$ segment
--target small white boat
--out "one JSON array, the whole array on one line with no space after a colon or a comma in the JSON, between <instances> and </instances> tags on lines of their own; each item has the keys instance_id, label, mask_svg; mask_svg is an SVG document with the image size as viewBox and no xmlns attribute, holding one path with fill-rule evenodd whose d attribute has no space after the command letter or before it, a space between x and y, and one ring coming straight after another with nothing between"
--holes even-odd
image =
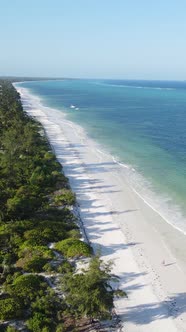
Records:
<instances>
[{"instance_id":1,"label":"small white boat","mask_svg":"<svg viewBox=\"0 0 186 332\"><path fill-rule=\"evenodd\" d=\"M72 109L75 109L76 107L74 105L70 105L71 110Z\"/></svg>"}]
</instances>

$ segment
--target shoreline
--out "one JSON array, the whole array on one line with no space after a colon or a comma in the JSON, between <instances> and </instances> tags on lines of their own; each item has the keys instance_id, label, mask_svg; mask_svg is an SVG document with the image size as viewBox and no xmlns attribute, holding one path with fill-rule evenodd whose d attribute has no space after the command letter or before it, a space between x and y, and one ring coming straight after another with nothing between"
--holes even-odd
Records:
<instances>
[{"instance_id":1,"label":"shoreline","mask_svg":"<svg viewBox=\"0 0 186 332\"><path fill-rule=\"evenodd\" d=\"M65 174L69 179L72 188L75 192L80 206L80 213L90 241L94 248L100 248L104 260L113 259L115 264L112 272L120 277L120 288L128 292L128 299L115 300L116 310L124 323L124 331L160 331L186 331L186 280L185 276L186 268L186 251L185 236L163 221L161 217L139 197L129 186L118 165L109 156L103 155L95 148L95 144L91 139L81 135L81 127L66 120L62 112L55 110L55 119L49 108L39 105L39 99L35 98L38 102L34 104L34 99L28 94L24 88L20 88L15 85L16 89L21 93L23 104L28 114L37 118L44 127L50 142L54 149L56 156L63 166ZM30 105L25 107L29 99ZM164 259L166 264L161 266Z\"/></svg>"},{"instance_id":2,"label":"shoreline","mask_svg":"<svg viewBox=\"0 0 186 332\"><path fill-rule=\"evenodd\" d=\"M90 139L90 135L93 136L91 139L96 141L95 144L95 148L97 148L99 152L112 159L115 163L119 164L122 169L122 173L125 173L125 176L128 180L128 184L139 197L152 209L167 223L177 230L182 233L186 236L186 210L183 203L183 199L177 199L173 190L171 194L167 188L160 188L157 180L157 182L147 174L144 173L144 169L140 169L138 164L127 162L124 158L124 153L123 156L118 152L114 150L115 152L112 151L112 147L101 139L93 135L92 131L91 126L87 127L86 122L83 125L83 130L87 137ZM82 126L79 120L74 121L73 116L74 112L68 113L68 110L56 107L55 106L54 110L58 110L63 113L68 122L72 124ZM45 100L45 98L37 96L39 103L47 109L52 108L52 106L48 106ZM169 170L167 168L167 174L169 174ZM18 85L19 88L19 82ZM29 86L28 89L29 92Z\"/></svg>"}]
</instances>

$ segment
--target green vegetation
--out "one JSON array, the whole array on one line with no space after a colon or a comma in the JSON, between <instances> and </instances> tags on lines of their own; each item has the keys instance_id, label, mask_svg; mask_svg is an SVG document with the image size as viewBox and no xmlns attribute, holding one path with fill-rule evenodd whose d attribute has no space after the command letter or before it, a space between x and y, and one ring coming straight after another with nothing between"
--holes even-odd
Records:
<instances>
[{"instance_id":1,"label":"green vegetation","mask_svg":"<svg viewBox=\"0 0 186 332\"><path fill-rule=\"evenodd\" d=\"M92 256L92 249L88 244L80 240L80 233L75 216L69 207L75 204L75 196L69 186L67 178L63 174L61 166L56 159L44 134L41 126L38 122L31 118L23 111L19 95L9 81L0 81L0 317L0 321L17 319L22 320L24 329L35 332L60 331L75 331L77 320L85 317L90 318L104 318L110 317L110 312L113 305L114 292L110 285L113 278L110 272L110 265L105 265L97 256L90 259L90 265L88 269L77 274L75 270L75 260L83 256L88 257ZM11 324L2 331L18 331ZM56 292L55 283L57 279L60 291Z\"/></svg>"},{"instance_id":2,"label":"green vegetation","mask_svg":"<svg viewBox=\"0 0 186 332\"><path fill-rule=\"evenodd\" d=\"M14 318L18 318L21 316L22 312L21 304L15 299L10 297L10 298L1 299L0 304L0 318L1 320L5 320Z\"/></svg>"},{"instance_id":3,"label":"green vegetation","mask_svg":"<svg viewBox=\"0 0 186 332\"><path fill-rule=\"evenodd\" d=\"M54 256L53 252L46 246L38 246L34 247L34 246L29 248L27 247L20 251L19 255L22 257L16 262L16 266L22 268L24 271L29 272L41 272L43 269L44 265L48 263Z\"/></svg>"},{"instance_id":4,"label":"green vegetation","mask_svg":"<svg viewBox=\"0 0 186 332\"><path fill-rule=\"evenodd\" d=\"M64 205L62 206L74 205L75 203L75 194L70 190L66 188L63 189L56 192L54 198L53 197L54 203L55 206L59 206Z\"/></svg>"},{"instance_id":5,"label":"green vegetation","mask_svg":"<svg viewBox=\"0 0 186 332\"><path fill-rule=\"evenodd\" d=\"M65 257L78 257L83 256L87 257L91 255L92 251L90 246L86 243L77 239L73 238L70 238L63 240L56 243L55 248L56 249L62 253Z\"/></svg>"},{"instance_id":6,"label":"green vegetation","mask_svg":"<svg viewBox=\"0 0 186 332\"><path fill-rule=\"evenodd\" d=\"M80 273L76 274L70 273L66 275L63 279L62 284L63 290L66 296L66 301L68 305L69 311L72 311L78 317L86 316L92 319L95 318L99 319L104 318L106 319L111 318L111 310L113 307L113 299L115 293L110 284L112 282L117 280L117 278L111 274L111 270L112 264L110 263L104 264L102 260L97 255L90 260L90 264L88 269L84 270ZM125 296L126 294L124 292L120 291L120 296Z\"/></svg>"},{"instance_id":7,"label":"green vegetation","mask_svg":"<svg viewBox=\"0 0 186 332\"><path fill-rule=\"evenodd\" d=\"M16 328L12 326L8 326L6 330L6 332L15 332L20 331L16 329Z\"/></svg>"},{"instance_id":8,"label":"green vegetation","mask_svg":"<svg viewBox=\"0 0 186 332\"><path fill-rule=\"evenodd\" d=\"M20 303L25 303L23 304L27 305L31 302L30 301L34 300L37 295L44 295L44 291L45 291L47 287L47 283L42 279L44 278L38 275L28 274L30 275L21 275L17 277L15 277L12 284L8 285L7 285L6 289L9 294L16 297Z\"/></svg>"}]
</instances>

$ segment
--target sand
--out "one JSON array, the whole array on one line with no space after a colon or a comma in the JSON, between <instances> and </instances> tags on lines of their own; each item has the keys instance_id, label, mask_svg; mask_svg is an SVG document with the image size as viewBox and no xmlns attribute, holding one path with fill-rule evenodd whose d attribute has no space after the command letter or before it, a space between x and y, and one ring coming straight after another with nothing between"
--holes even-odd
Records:
<instances>
[{"instance_id":1,"label":"sand","mask_svg":"<svg viewBox=\"0 0 186 332\"><path fill-rule=\"evenodd\" d=\"M76 195L80 208L80 212L87 235L94 249L101 251L102 258L106 261L111 259L114 263L113 273L120 277L119 287L127 292L129 298L115 299L116 311L122 321L122 331L133 332L186 331L186 236L169 225L160 215L144 202L142 198L131 188L121 166L113 161L112 157L102 152L100 146L88 137L81 127L67 120L62 112L45 107L41 104L39 98L31 96L26 89L17 86L17 90L20 92L25 109L31 116L35 116L42 124L59 161L63 166L65 174L69 178L71 186Z\"/></svg>"}]
</instances>

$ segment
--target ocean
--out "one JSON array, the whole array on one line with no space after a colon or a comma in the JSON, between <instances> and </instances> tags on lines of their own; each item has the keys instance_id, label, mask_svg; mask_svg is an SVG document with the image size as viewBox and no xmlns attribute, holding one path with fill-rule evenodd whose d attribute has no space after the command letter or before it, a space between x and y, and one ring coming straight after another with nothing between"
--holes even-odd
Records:
<instances>
[{"instance_id":1,"label":"ocean","mask_svg":"<svg viewBox=\"0 0 186 332\"><path fill-rule=\"evenodd\" d=\"M111 155L114 161L118 163L125 174L131 187L142 197L144 201L152 207L168 222L178 229L186 234L186 113L186 82L168 81L112 80L92 80L66 79L59 81L39 81L18 83L17 85L28 89L30 93L39 97L43 105L50 108L51 113L55 118L55 109L64 112L68 120L80 125L86 131L87 135L99 143L103 152Z\"/></svg>"}]
</instances>

